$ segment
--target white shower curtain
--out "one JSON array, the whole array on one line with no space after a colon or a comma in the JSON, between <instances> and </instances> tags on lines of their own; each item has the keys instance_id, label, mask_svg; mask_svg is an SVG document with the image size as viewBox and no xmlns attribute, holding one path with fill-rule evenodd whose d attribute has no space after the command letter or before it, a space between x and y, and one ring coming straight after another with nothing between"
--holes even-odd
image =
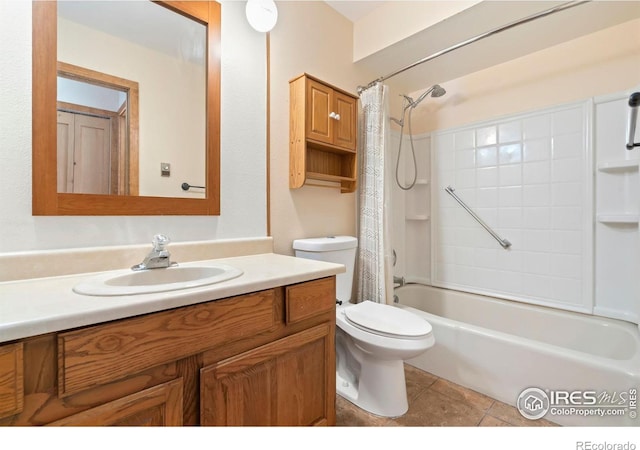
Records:
<instances>
[{"instance_id":1,"label":"white shower curtain","mask_svg":"<svg viewBox=\"0 0 640 450\"><path fill-rule=\"evenodd\" d=\"M359 155L358 242L357 273L356 280L358 301L370 300L380 303L391 303L393 298L392 267L392 253L388 223L388 211L389 189L385 156L386 141L389 135L388 106L388 88L380 82L360 93L361 112L360 117Z\"/></svg>"}]
</instances>

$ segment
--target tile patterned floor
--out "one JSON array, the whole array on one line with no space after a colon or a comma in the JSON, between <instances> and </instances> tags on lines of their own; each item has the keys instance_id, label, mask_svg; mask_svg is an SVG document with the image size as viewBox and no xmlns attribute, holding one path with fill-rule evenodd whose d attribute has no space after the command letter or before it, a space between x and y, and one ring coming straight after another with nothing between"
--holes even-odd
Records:
<instances>
[{"instance_id":1,"label":"tile patterned floor","mask_svg":"<svg viewBox=\"0 0 640 450\"><path fill-rule=\"evenodd\" d=\"M397 418L384 418L367 413L338 395L336 400L337 426L558 426L544 419L534 421L528 420L521 416L516 408L413 367L405 364L405 372L409 410L404 416Z\"/></svg>"}]
</instances>

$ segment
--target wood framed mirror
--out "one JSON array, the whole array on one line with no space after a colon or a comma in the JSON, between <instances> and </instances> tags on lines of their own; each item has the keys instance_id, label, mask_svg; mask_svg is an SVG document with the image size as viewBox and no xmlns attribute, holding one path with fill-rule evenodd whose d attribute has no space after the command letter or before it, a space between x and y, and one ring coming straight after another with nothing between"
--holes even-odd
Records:
<instances>
[{"instance_id":1,"label":"wood framed mirror","mask_svg":"<svg viewBox=\"0 0 640 450\"><path fill-rule=\"evenodd\" d=\"M220 61L219 57L220 41L220 4L213 1L164 1L154 2L176 13L196 21L206 26L206 81L205 198L162 197L94 194L59 193L57 179L57 67L57 1L43 0L33 2L33 21L32 116L32 214L38 215L220 215Z\"/></svg>"}]
</instances>

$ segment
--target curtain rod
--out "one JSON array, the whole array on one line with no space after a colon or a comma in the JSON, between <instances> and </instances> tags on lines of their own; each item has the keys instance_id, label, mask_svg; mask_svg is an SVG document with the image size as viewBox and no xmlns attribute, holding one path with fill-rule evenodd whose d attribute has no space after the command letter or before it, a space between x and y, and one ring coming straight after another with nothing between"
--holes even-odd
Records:
<instances>
[{"instance_id":1,"label":"curtain rod","mask_svg":"<svg viewBox=\"0 0 640 450\"><path fill-rule=\"evenodd\" d=\"M515 27L552 14L590 2L592 0L579 0L565 3L531 15L478 35L421 59L389 74L372 81L366 87L358 86L357 90L358 94L380 82L384 81L412 68L455 50L463 47L480 40Z\"/></svg>"}]
</instances>

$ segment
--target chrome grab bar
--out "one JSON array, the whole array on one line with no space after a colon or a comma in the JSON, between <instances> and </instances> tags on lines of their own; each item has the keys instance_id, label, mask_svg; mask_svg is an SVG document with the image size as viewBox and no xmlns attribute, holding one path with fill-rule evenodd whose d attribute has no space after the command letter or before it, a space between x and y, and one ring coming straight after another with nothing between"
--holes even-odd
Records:
<instances>
[{"instance_id":1,"label":"chrome grab bar","mask_svg":"<svg viewBox=\"0 0 640 450\"><path fill-rule=\"evenodd\" d=\"M500 245L505 249L508 249L512 244L506 239L501 238L498 234L494 231L474 212L464 203L464 201L457 196L453 187L449 186L444 190L453 197L474 219L493 237L497 240Z\"/></svg>"},{"instance_id":2,"label":"chrome grab bar","mask_svg":"<svg viewBox=\"0 0 640 450\"><path fill-rule=\"evenodd\" d=\"M627 128L628 132L628 137L626 146L627 150L631 150L636 147L640 146L640 142L634 142L636 125L638 114L638 107L640 107L640 92L634 92L629 98L628 104L630 108L628 118L628 124Z\"/></svg>"}]
</instances>

